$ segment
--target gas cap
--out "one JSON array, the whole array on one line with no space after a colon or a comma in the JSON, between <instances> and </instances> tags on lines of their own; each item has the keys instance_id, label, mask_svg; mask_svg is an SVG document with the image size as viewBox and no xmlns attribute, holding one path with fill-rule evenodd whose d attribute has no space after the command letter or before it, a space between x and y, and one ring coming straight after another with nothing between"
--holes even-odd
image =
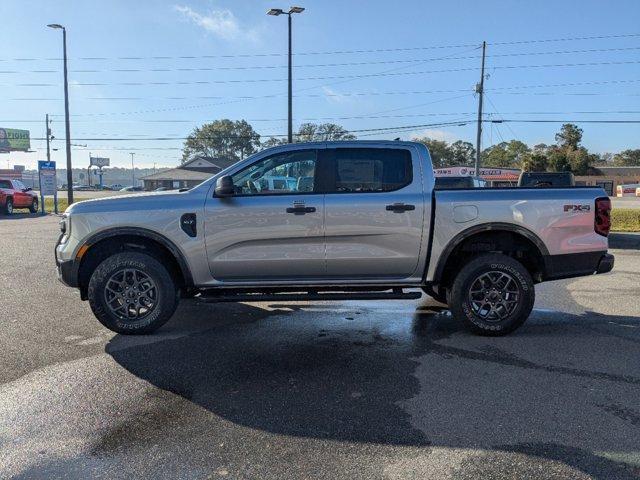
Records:
<instances>
[{"instance_id":1,"label":"gas cap","mask_svg":"<svg viewBox=\"0 0 640 480\"><path fill-rule=\"evenodd\" d=\"M455 223L463 223L468 222L474 220L478 217L478 208L474 205L459 205L453 207L453 218Z\"/></svg>"}]
</instances>

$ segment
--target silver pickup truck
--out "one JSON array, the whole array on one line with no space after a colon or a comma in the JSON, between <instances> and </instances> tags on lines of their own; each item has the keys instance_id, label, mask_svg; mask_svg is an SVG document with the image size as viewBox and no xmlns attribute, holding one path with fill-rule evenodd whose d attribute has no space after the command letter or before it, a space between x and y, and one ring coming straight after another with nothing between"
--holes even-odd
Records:
<instances>
[{"instance_id":1,"label":"silver pickup truck","mask_svg":"<svg viewBox=\"0 0 640 480\"><path fill-rule=\"evenodd\" d=\"M615 258L607 253L611 203L601 188L518 188L434 190L434 177L429 151L420 143L392 141L355 141L293 144L265 150L239 162L188 191L147 193L78 202L67 209L61 222L61 235L55 249L58 274L63 283L78 289L100 322L117 333L134 334L154 332L173 315L180 298L196 296L205 302L370 299L409 299L421 297L420 289L443 304L474 333L501 336L519 327L529 316L535 300L534 284L548 280L610 272Z\"/></svg>"}]
</instances>

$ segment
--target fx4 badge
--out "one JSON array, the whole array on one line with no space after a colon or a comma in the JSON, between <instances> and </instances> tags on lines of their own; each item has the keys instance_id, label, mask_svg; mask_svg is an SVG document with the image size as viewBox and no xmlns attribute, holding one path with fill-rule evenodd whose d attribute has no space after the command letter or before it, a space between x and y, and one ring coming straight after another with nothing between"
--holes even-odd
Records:
<instances>
[{"instance_id":1,"label":"fx4 badge","mask_svg":"<svg viewBox=\"0 0 640 480\"><path fill-rule=\"evenodd\" d=\"M566 204L568 205L564 205L564 212L569 212L573 213L580 212L588 212L591 210L591 206L588 204L576 205Z\"/></svg>"}]
</instances>

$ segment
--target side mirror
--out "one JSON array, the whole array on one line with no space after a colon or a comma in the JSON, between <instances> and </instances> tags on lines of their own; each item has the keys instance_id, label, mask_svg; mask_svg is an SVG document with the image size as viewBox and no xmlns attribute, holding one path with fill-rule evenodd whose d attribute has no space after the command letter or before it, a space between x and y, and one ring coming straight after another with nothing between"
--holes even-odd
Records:
<instances>
[{"instance_id":1,"label":"side mirror","mask_svg":"<svg viewBox=\"0 0 640 480\"><path fill-rule=\"evenodd\" d=\"M224 176L217 179L215 190L215 195L219 197L224 197L233 196L235 193L235 188L233 182L232 176Z\"/></svg>"}]
</instances>

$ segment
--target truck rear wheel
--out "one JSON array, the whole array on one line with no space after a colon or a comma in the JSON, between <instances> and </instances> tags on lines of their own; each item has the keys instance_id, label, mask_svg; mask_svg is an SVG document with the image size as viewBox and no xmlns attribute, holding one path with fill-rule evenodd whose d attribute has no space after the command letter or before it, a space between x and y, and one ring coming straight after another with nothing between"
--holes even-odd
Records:
<instances>
[{"instance_id":1,"label":"truck rear wheel","mask_svg":"<svg viewBox=\"0 0 640 480\"><path fill-rule=\"evenodd\" d=\"M455 279L451 288L450 307L453 316L459 319L473 332L480 335L495 336L505 335L515 330L525 322L533 308L535 297L535 291L531 276L521 263L505 255L499 254L488 254L477 257L462 268Z\"/></svg>"},{"instance_id":2,"label":"truck rear wheel","mask_svg":"<svg viewBox=\"0 0 640 480\"><path fill-rule=\"evenodd\" d=\"M101 323L114 332L125 334L144 334L153 332L169 320L175 311L179 300L179 292L168 270L154 258L144 253L124 252L110 256L97 266L90 279L87 294L92 311Z\"/></svg>"}]
</instances>

